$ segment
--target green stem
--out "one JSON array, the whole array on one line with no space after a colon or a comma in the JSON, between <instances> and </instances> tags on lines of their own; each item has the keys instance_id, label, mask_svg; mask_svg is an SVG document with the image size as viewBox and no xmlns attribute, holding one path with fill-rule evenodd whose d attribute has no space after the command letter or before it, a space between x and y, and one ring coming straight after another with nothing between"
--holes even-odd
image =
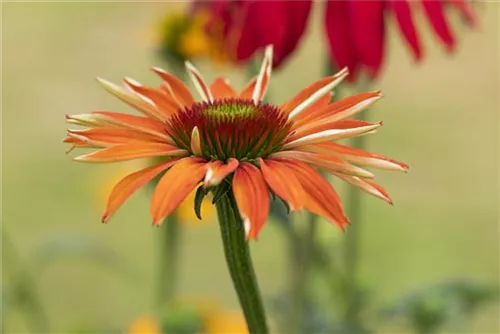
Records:
<instances>
[{"instance_id":1,"label":"green stem","mask_svg":"<svg viewBox=\"0 0 500 334\"><path fill-rule=\"evenodd\" d=\"M347 324L354 324L357 322L359 313L357 300L358 300L357 292L358 278L358 271L360 259L360 235L362 212L361 205L362 207L360 191L351 185L348 189L346 210L348 216L353 223L349 227L346 233L343 250L343 260L345 271L345 279L346 285L344 289L346 303L345 320ZM352 146L359 149L364 149L366 143L365 136L352 138ZM364 112L357 115L359 119L364 119Z\"/></svg>"},{"instance_id":2,"label":"green stem","mask_svg":"<svg viewBox=\"0 0 500 334\"><path fill-rule=\"evenodd\" d=\"M299 238L290 238L290 251L293 255L292 259L291 296L291 306L292 308L290 318L290 332L297 333L303 333L307 332L305 321L305 308L308 301L307 284L315 254L317 223L317 216L313 214L308 214L308 222L307 229L301 239Z\"/></svg>"},{"instance_id":3,"label":"green stem","mask_svg":"<svg viewBox=\"0 0 500 334\"><path fill-rule=\"evenodd\" d=\"M175 293L177 286L179 240L181 230L176 213L174 212L163 222L160 244L161 250L160 248L159 279L160 277L159 286L158 303L161 309L170 307L175 299L176 297Z\"/></svg>"},{"instance_id":4,"label":"green stem","mask_svg":"<svg viewBox=\"0 0 500 334\"><path fill-rule=\"evenodd\" d=\"M243 224L239 215L235 201L231 191L226 194L216 204L225 256L231 277L239 299L247 324L250 333L267 334L268 330L265 313L251 259L248 243L245 238Z\"/></svg>"}]
</instances>

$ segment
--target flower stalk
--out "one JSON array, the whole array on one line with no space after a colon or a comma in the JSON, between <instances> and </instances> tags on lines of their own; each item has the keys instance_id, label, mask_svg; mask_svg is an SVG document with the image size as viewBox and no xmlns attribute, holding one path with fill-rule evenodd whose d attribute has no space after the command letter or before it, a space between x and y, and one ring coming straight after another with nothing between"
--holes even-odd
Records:
<instances>
[{"instance_id":1,"label":"flower stalk","mask_svg":"<svg viewBox=\"0 0 500 334\"><path fill-rule=\"evenodd\" d=\"M240 302L247 324L250 333L267 334L268 330L265 313L258 286L250 254L248 243L245 237L243 223L238 213L235 200L231 190L225 195L219 199L216 205L221 232L225 256L230 274Z\"/></svg>"},{"instance_id":2,"label":"flower stalk","mask_svg":"<svg viewBox=\"0 0 500 334\"><path fill-rule=\"evenodd\" d=\"M171 306L176 297L177 279L179 263L179 242L181 230L177 215L175 212L166 218L162 227L160 245L159 283L158 303L160 307L165 307L167 308Z\"/></svg>"}]
</instances>

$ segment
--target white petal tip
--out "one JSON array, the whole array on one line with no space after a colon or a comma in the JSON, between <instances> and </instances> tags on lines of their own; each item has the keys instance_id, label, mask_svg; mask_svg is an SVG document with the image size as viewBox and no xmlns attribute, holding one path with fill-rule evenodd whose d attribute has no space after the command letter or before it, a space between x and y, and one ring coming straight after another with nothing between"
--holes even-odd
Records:
<instances>
[{"instance_id":1,"label":"white petal tip","mask_svg":"<svg viewBox=\"0 0 500 334\"><path fill-rule=\"evenodd\" d=\"M245 217L244 221L243 221L245 233L245 237L246 235L247 239L250 233L251 226L250 221L248 217Z\"/></svg>"},{"instance_id":2,"label":"white petal tip","mask_svg":"<svg viewBox=\"0 0 500 334\"><path fill-rule=\"evenodd\" d=\"M141 87L142 85L142 84L135 80L129 77L125 77L124 80L127 84L138 87Z\"/></svg>"}]
</instances>

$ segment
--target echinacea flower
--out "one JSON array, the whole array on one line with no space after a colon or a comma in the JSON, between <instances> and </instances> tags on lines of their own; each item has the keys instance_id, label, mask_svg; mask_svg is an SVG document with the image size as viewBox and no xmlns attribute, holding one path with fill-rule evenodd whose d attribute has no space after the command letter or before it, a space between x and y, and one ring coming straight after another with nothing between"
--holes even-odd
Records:
<instances>
[{"instance_id":1,"label":"echinacea flower","mask_svg":"<svg viewBox=\"0 0 500 334\"><path fill-rule=\"evenodd\" d=\"M372 80L379 74L384 58L386 25L392 15L397 22L397 27L407 43L417 62L423 58L423 47L414 20L415 13L420 9L425 13L434 33L445 46L448 51L453 51L457 42L449 23L446 11L449 6L457 9L468 24L474 26L477 20L467 0L374 0L360 1L335 0L324 3L324 30L330 55L335 68L348 67L350 74L349 79L354 80L359 72L366 72ZM195 1L194 8L210 9L212 18L209 22L217 22L224 25L227 52L237 62L247 61L259 50L270 44L274 44L276 57L273 64L275 68L279 66L293 53L305 31L311 11L312 1L275 1L241 0L239 1Z\"/></svg>"},{"instance_id":2,"label":"echinacea flower","mask_svg":"<svg viewBox=\"0 0 500 334\"><path fill-rule=\"evenodd\" d=\"M400 171L407 171L407 165L382 156L346 146L333 141L376 132L382 124L357 120L350 118L382 97L379 91L361 93L331 103L331 90L348 75L347 69L313 83L279 106L262 102L270 81L273 49L268 47L259 73L241 92L237 92L224 78L218 78L209 85L192 63L186 62L187 71L201 99L197 102L185 84L173 75L158 68L152 70L165 81L157 88L144 86L131 79L125 79L125 88L101 79L98 80L107 90L143 114L138 116L115 112L101 111L78 115L67 115L67 122L87 127L79 130L70 129L65 141L75 147L97 148L98 150L73 158L77 161L95 163L115 162L142 158L163 157L163 161L126 176L113 189L102 217L102 222L107 222L120 206L138 189L164 171L153 193L150 209L154 225L160 224L196 187L201 193L214 192L214 200L231 191L244 224L247 238L256 239L268 216L271 193L287 203L292 211L307 210L325 218L343 229L349 223L337 192L317 170L323 170L371 194L391 203L391 199L384 189L372 181L375 175L360 166Z\"/></svg>"}]
</instances>

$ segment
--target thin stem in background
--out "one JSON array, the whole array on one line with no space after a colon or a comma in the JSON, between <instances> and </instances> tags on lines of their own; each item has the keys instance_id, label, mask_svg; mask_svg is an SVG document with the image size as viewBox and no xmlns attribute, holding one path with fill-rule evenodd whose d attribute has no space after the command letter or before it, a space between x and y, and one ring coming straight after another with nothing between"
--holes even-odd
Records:
<instances>
[{"instance_id":1,"label":"thin stem in background","mask_svg":"<svg viewBox=\"0 0 500 334\"><path fill-rule=\"evenodd\" d=\"M348 228L345 236L345 240L343 246L343 259L345 274L345 280L346 284L344 288L345 302L346 307L345 314L345 319L346 324L354 324L358 323L359 310L358 281L358 274L360 259L360 242L362 223L362 202L359 190L352 186L349 186L347 192L346 212L352 223ZM360 149L364 149L366 145L366 136L360 136L352 139L352 147ZM357 119L365 119L365 111L357 115Z\"/></svg>"},{"instance_id":2,"label":"thin stem in background","mask_svg":"<svg viewBox=\"0 0 500 334\"><path fill-rule=\"evenodd\" d=\"M18 269L10 270L4 267L5 273L10 276L10 282L14 287L13 292L17 301L17 306L25 311L23 313L29 327L33 333L49 333L49 319L41 302L35 280L23 264L17 251L5 228L2 228L2 259L5 266L11 263L15 263ZM7 255L10 259L5 261Z\"/></svg>"},{"instance_id":3,"label":"thin stem in background","mask_svg":"<svg viewBox=\"0 0 500 334\"><path fill-rule=\"evenodd\" d=\"M177 215L174 211L169 217L164 220L160 237L159 271L158 304L162 310L171 306L177 296L176 295L176 291L178 278L179 264L179 240L181 236L181 230Z\"/></svg>"},{"instance_id":4,"label":"thin stem in background","mask_svg":"<svg viewBox=\"0 0 500 334\"><path fill-rule=\"evenodd\" d=\"M259 334L268 334L268 329L264 309L250 254L248 243L246 239L242 221L241 221L233 195L230 190L226 195L221 198L216 204L226 262L244 314L247 324L250 333Z\"/></svg>"}]
</instances>

